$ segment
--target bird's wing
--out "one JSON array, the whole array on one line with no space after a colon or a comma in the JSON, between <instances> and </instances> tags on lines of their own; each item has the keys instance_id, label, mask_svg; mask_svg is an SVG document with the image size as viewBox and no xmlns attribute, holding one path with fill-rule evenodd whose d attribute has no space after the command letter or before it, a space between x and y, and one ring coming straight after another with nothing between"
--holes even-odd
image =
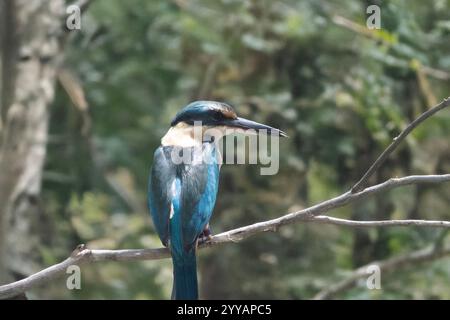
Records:
<instances>
[{"instance_id":1,"label":"bird's wing","mask_svg":"<svg viewBox=\"0 0 450 320\"><path fill-rule=\"evenodd\" d=\"M159 147L154 154L153 164L149 181L148 194L148 205L155 227L162 242L166 246L168 245L169 235L169 221L171 212L171 206L173 195L172 185L176 176L176 168L173 164L170 157L170 150L164 147Z\"/></svg>"},{"instance_id":2,"label":"bird's wing","mask_svg":"<svg viewBox=\"0 0 450 320\"><path fill-rule=\"evenodd\" d=\"M180 191L181 203L182 239L185 250L193 246L196 240L203 230L211 217L215 203L218 189L219 173L219 166L217 162L216 153L214 144L204 144L203 155L209 161L198 164L185 166L182 175L181 193Z\"/></svg>"},{"instance_id":3,"label":"bird's wing","mask_svg":"<svg viewBox=\"0 0 450 320\"><path fill-rule=\"evenodd\" d=\"M174 164L171 158L172 147L161 147L156 150L149 185L148 203L156 229L163 244L167 247L169 239L175 236L169 233L176 232L180 239L184 249L190 249L209 221L215 204L219 177L219 167L216 156L215 145L206 143L200 151L208 162L203 161L199 163L183 164ZM170 226L174 214L182 219L175 219L180 222L181 226Z\"/></svg>"}]
</instances>

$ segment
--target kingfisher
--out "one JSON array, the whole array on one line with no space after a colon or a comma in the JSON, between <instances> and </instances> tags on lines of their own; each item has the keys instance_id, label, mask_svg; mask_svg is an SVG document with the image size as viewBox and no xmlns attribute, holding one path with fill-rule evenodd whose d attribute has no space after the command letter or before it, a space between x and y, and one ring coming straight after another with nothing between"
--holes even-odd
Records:
<instances>
[{"instance_id":1,"label":"kingfisher","mask_svg":"<svg viewBox=\"0 0 450 320\"><path fill-rule=\"evenodd\" d=\"M225 135L236 132L252 134L262 132L269 135L285 137L285 133L278 129L246 119L238 117L233 107L226 103L213 101L196 101L189 104L176 114L168 131L161 140L161 145L156 149L150 174L148 189L148 205L155 228L163 245L169 248L171 254L173 266L173 278L172 299L194 300L198 298L198 291L196 250L200 239L209 239L211 235L209 223L216 200L219 183L219 174L222 161L218 141Z\"/></svg>"}]
</instances>

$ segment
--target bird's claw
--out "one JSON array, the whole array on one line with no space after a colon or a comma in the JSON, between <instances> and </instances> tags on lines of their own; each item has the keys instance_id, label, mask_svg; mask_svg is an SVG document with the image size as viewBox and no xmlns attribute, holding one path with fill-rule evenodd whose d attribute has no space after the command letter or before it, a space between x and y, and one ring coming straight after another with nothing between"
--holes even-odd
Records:
<instances>
[{"instance_id":1,"label":"bird's claw","mask_svg":"<svg viewBox=\"0 0 450 320\"><path fill-rule=\"evenodd\" d=\"M198 240L198 244L201 245L206 243L212 239L212 235L210 234L206 236L202 233L199 237Z\"/></svg>"},{"instance_id":2,"label":"bird's claw","mask_svg":"<svg viewBox=\"0 0 450 320\"><path fill-rule=\"evenodd\" d=\"M212 239L212 233L210 228L208 223L208 225L206 225L204 229L200 235L199 236L198 240L199 244L203 244L207 242Z\"/></svg>"}]
</instances>

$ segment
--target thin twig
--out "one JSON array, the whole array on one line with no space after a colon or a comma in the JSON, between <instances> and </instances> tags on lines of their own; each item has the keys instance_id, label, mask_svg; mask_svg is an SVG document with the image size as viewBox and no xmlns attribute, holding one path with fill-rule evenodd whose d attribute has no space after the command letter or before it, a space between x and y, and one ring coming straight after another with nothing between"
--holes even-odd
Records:
<instances>
[{"instance_id":1,"label":"thin twig","mask_svg":"<svg viewBox=\"0 0 450 320\"><path fill-rule=\"evenodd\" d=\"M409 133L421 123L439 111L449 106L450 104L450 96L441 102L437 105L422 114L407 126L398 136L394 138L392 142L382 153L375 161L359 181L352 187L351 192L356 193L364 189L367 184L368 180L384 162L389 156L398 146L406 137Z\"/></svg>"},{"instance_id":2,"label":"thin twig","mask_svg":"<svg viewBox=\"0 0 450 320\"><path fill-rule=\"evenodd\" d=\"M443 175L425 175L411 176L399 178L392 178L380 184L368 188L358 193L352 193L349 191L339 196L322 202L311 207L270 220L235 229L215 236L210 242L218 243L219 242L229 242L229 238L241 240L259 232L271 231L274 227L278 227L295 222L308 220L311 217L320 215L333 209L341 207L355 201L360 200L370 195L376 194L396 187L414 184L450 182L450 173Z\"/></svg>"},{"instance_id":3,"label":"thin twig","mask_svg":"<svg viewBox=\"0 0 450 320\"><path fill-rule=\"evenodd\" d=\"M429 183L437 184L450 181L450 174L444 175L434 175L412 176L390 179L380 184L373 186L355 194L349 191L341 195L302 210L282 216L278 218L245 226L215 235L208 242L201 244L200 248L213 246L225 243L235 243L259 233L277 230L284 225L301 222L314 222L348 226L349 227L378 227L407 226L411 225L423 227L437 227L450 228L450 221L403 220L381 221L355 221L325 216L321 214L378 193L394 188L407 185ZM81 247L72 253L71 257L60 263L47 268L24 279L0 287L0 299L15 296L36 286L45 283L66 272L67 267L71 265L80 265L86 263L111 260L118 261L155 260L170 257L168 248L148 249L106 250L92 250Z\"/></svg>"},{"instance_id":4,"label":"thin twig","mask_svg":"<svg viewBox=\"0 0 450 320\"><path fill-rule=\"evenodd\" d=\"M389 220L367 221L360 221L344 219L323 215L311 217L313 218L304 221L308 222L310 221L316 223L336 225L342 226L346 226L354 228L361 228L384 227L393 227L408 226L431 227L435 227L450 228L450 221L432 220Z\"/></svg>"},{"instance_id":5,"label":"thin twig","mask_svg":"<svg viewBox=\"0 0 450 320\"><path fill-rule=\"evenodd\" d=\"M384 273L397 270L398 269L410 265L425 262L430 262L445 257L450 256L450 247L444 248L440 250L436 250L432 247L412 252L401 256L395 257L382 261L374 261L353 271L350 276L339 282L326 288L318 293L314 297L315 300L321 300L333 298L336 294L341 293L357 285L358 281L363 278L367 278L371 273L369 267L376 265L379 267L380 272Z\"/></svg>"}]
</instances>

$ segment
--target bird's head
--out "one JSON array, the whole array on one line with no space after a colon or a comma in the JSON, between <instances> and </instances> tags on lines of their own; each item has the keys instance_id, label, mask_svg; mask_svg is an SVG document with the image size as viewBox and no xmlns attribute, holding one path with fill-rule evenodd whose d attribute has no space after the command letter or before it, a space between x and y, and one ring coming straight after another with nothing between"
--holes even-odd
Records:
<instances>
[{"instance_id":1,"label":"bird's head","mask_svg":"<svg viewBox=\"0 0 450 320\"><path fill-rule=\"evenodd\" d=\"M196 101L191 103L179 111L171 123L171 128L162 140L162 145L170 145L191 146L200 143L205 140L205 134L208 140L211 135L216 141L224 135L232 133L239 133L250 134L261 133L276 136L287 137L287 135L282 131L273 127L243 118L238 117L233 107L223 102L209 101ZM201 133L198 139L194 133L196 129Z\"/></svg>"}]
</instances>

